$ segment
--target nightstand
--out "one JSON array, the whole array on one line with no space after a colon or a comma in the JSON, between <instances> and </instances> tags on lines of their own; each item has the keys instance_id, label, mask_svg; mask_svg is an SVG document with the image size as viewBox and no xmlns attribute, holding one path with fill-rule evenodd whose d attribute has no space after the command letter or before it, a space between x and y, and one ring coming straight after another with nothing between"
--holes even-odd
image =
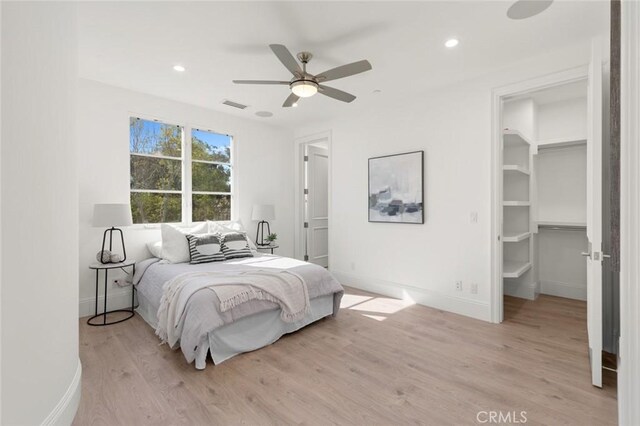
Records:
<instances>
[{"instance_id":1,"label":"nightstand","mask_svg":"<svg viewBox=\"0 0 640 426\"><path fill-rule=\"evenodd\" d=\"M93 316L87 320L87 324L94 326L104 326L119 323L127 320L135 315L134 307L134 300L135 286L131 285L131 309L122 309L107 311L107 304L108 276L108 270L120 269L127 273L125 268L132 267L132 272L131 270L132 277L135 273L135 260L128 260L124 262L114 263L108 263L104 264L99 262L93 263L88 267L91 269L96 271L96 278L95 283L96 287L95 292L95 311ZM104 271L104 305L102 313L98 314L99 271ZM129 313L129 315L121 319L109 322L107 320L108 314L116 313L117 312L122 312ZM103 318L102 322L95 323L91 321L101 317Z\"/></svg>"},{"instance_id":2,"label":"nightstand","mask_svg":"<svg viewBox=\"0 0 640 426\"><path fill-rule=\"evenodd\" d=\"M275 249L279 248L279 245L277 244L270 244L266 245L257 245L257 250L270 250L271 254L273 254Z\"/></svg>"}]
</instances>

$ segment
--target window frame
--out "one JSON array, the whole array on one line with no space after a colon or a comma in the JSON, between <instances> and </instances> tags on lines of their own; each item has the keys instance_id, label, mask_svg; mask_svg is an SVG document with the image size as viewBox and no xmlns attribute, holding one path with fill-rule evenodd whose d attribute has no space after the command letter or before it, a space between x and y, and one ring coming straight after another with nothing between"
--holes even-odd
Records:
<instances>
[{"instance_id":1,"label":"window frame","mask_svg":"<svg viewBox=\"0 0 640 426\"><path fill-rule=\"evenodd\" d=\"M178 120L168 120L130 112L128 117L154 122L171 126L177 126L182 128L181 157L161 156L145 154L132 153L129 145L129 182L131 178L131 155L154 158L161 158L181 161L182 176L181 174L182 185L181 190L167 190L133 189L129 187L129 200L132 193L165 193L181 195L181 222L170 222L181 227L190 227L196 224L204 223L204 221L192 221L193 203L192 198L193 194L216 195L230 195L230 220L236 220L237 216L236 211L237 187L235 175L237 171L236 162L236 138L229 133L212 130L207 126L198 126L191 123ZM214 133L230 137L230 159L229 163L201 160L192 160L192 130ZM200 163L207 164L226 165L231 168L230 187L230 192L193 191L192 184L192 165L194 161ZM134 223L132 227L145 229L152 228L159 228L161 223ZM131 134L129 125L129 139Z\"/></svg>"}]
</instances>

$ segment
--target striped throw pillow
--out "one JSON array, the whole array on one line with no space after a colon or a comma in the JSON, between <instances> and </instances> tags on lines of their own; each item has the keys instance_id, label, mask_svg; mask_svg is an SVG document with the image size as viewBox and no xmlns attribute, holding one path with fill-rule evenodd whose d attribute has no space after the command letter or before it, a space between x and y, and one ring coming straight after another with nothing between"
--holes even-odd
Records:
<instances>
[{"instance_id":1,"label":"striped throw pillow","mask_svg":"<svg viewBox=\"0 0 640 426\"><path fill-rule=\"evenodd\" d=\"M198 264L225 260L225 257L222 248L221 236L217 234L204 234L202 235L186 235L189 244L190 262L192 264Z\"/></svg>"},{"instance_id":2,"label":"striped throw pillow","mask_svg":"<svg viewBox=\"0 0 640 426\"><path fill-rule=\"evenodd\" d=\"M230 232L222 235L222 251L226 260L247 257L254 257L249 246L246 234L241 232Z\"/></svg>"}]
</instances>

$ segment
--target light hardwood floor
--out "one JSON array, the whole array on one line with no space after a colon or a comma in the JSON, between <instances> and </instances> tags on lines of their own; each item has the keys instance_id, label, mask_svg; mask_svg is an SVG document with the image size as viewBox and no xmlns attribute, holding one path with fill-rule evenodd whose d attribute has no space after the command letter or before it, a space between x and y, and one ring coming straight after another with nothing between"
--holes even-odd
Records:
<instances>
[{"instance_id":1,"label":"light hardwood floor","mask_svg":"<svg viewBox=\"0 0 640 426\"><path fill-rule=\"evenodd\" d=\"M201 425L252 424L401 424L464 425L477 424L478 411L526 412L527 424L616 425L615 377L607 376L604 390L590 386L586 336L586 305L581 302L546 296L534 302L505 297L505 321L500 326L348 288L338 318L324 319L263 349L236 357L217 366L209 364L203 372L186 363L181 353L159 345L152 329L138 316L124 323L102 328L90 327L80 320L80 355L83 366L82 400L74 425L196 424Z\"/></svg>"}]
</instances>

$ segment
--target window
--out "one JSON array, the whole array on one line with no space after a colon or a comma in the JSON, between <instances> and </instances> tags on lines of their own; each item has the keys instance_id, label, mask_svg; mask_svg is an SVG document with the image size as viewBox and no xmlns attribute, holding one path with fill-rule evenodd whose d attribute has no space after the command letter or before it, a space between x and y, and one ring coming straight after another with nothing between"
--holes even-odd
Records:
<instances>
[{"instance_id":1,"label":"window","mask_svg":"<svg viewBox=\"0 0 640 426\"><path fill-rule=\"evenodd\" d=\"M231 152L232 140L230 136L184 126L169 124L132 117L130 123L130 199L134 223L149 223L178 222L187 223L208 220L228 220L231 216L232 188L232 159Z\"/></svg>"},{"instance_id":2,"label":"window","mask_svg":"<svg viewBox=\"0 0 640 426\"><path fill-rule=\"evenodd\" d=\"M208 220L229 220L231 208L231 189L232 185L231 178L232 173L231 156L231 140L230 136L197 129L193 129L191 135L192 189L191 193L192 199L192 222Z\"/></svg>"}]
</instances>

